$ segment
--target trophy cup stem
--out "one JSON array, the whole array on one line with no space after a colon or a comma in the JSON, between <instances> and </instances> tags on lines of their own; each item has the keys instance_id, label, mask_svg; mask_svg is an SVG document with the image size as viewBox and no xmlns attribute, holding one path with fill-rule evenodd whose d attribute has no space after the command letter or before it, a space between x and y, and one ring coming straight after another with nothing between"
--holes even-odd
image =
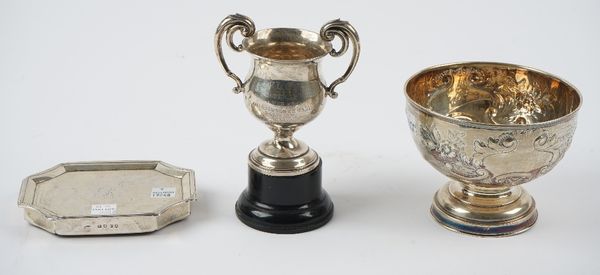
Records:
<instances>
[{"instance_id":1,"label":"trophy cup stem","mask_svg":"<svg viewBox=\"0 0 600 275\"><path fill-rule=\"evenodd\" d=\"M274 134L273 142L275 147L282 149L294 150L294 149L298 148L298 142L293 136L294 131L295 133L295 129L279 127L272 127L271 129L273 130Z\"/></svg>"},{"instance_id":2,"label":"trophy cup stem","mask_svg":"<svg viewBox=\"0 0 600 275\"><path fill-rule=\"evenodd\" d=\"M472 184L453 181L443 186L436 194L431 209L431 213L438 223L451 230L479 236L508 236L521 233L531 228L537 219L537 212L533 198L520 186L477 186Z\"/></svg>"}]
</instances>

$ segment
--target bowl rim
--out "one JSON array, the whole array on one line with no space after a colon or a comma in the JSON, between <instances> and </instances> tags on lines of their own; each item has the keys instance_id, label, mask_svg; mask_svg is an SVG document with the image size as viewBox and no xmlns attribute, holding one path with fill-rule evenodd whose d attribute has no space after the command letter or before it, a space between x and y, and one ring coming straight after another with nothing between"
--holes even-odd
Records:
<instances>
[{"instance_id":1,"label":"bowl rim","mask_svg":"<svg viewBox=\"0 0 600 275\"><path fill-rule=\"evenodd\" d=\"M575 117L582 106L583 100L581 93L574 85L557 76L542 70L530 67L512 63L497 62L491 61L467 61L463 62L458 62L444 63L427 67L417 72L407 79L404 85L404 94L408 104L412 107L420 111L451 123L465 126L469 126L473 128L517 129L525 129L538 128L552 126ZM415 102L408 94L408 86L411 81L421 75L427 72L447 67L459 66L478 65L476 64L504 66L519 68L538 73L550 78L553 78L568 86L574 90L579 100L579 104L572 112L557 118L541 122L537 122L528 124L494 124L462 120L450 117L444 115L430 110Z\"/></svg>"},{"instance_id":2,"label":"bowl rim","mask_svg":"<svg viewBox=\"0 0 600 275\"><path fill-rule=\"evenodd\" d=\"M330 54L333 48L333 46L331 42L323 39L319 33L312 31L300 28L286 27L277 27L273 28L262 29L257 31L251 36L246 37L242 40L242 44L243 50L256 58L262 59L273 62L278 63L299 63L310 62L318 60ZM277 59L258 54L251 50L252 46L250 45L250 41L257 40L260 33L268 32L269 31L294 31L302 33L306 33L317 37L317 41L313 41L313 42L322 44L322 48L324 52L318 55L312 57L299 59Z\"/></svg>"}]
</instances>

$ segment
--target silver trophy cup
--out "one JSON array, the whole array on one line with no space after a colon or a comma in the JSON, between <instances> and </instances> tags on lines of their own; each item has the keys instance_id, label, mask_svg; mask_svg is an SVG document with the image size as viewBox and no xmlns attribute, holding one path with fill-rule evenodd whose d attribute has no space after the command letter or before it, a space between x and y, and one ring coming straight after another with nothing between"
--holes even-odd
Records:
<instances>
[{"instance_id":1,"label":"silver trophy cup","mask_svg":"<svg viewBox=\"0 0 600 275\"><path fill-rule=\"evenodd\" d=\"M319 33L293 28L275 28L256 31L251 19L243 15L235 14L226 17L218 27L215 36L215 50L220 63L227 75L235 81L234 93L244 93L245 104L249 111L273 131L274 137L262 143L249 154L249 186L241 195L236 204L236 213L240 220L249 226L259 230L275 233L297 233L316 229L329 221L333 213L333 205L327 194L321 187L321 159L315 151L292 136L295 131L318 116L324 106L326 97L337 98L335 87L346 80L355 67L360 53L359 39L356 31L347 21L334 20L325 24ZM329 85L325 85L320 75L319 64L320 59L328 55L336 57L344 54L351 43L353 50L353 55L349 66L343 75ZM228 68L222 51L222 43L224 39L230 48L238 52L246 51L253 56L253 66L244 82ZM342 41L340 50L333 49L331 42L336 36ZM240 45L234 43L233 36L238 31L244 38Z\"/></svg>"}]
</instances>

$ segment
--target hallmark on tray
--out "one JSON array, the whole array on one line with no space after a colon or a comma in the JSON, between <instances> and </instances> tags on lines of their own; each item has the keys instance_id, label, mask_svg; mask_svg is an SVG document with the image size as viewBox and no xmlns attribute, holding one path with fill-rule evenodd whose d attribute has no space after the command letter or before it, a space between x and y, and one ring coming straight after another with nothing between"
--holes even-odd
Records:
<instances>
[{"instance_id":1,"label":"hallmark on tray","mask_svg":"<svg viewBox=\"0 0 600 275\"><path fill-rule=\"evenodd\" d=\"M117 229L119 228L119 224L114 224L110 223L112 224L98 224L97 227L99 229Z\"/></svg>"}]
</instances>

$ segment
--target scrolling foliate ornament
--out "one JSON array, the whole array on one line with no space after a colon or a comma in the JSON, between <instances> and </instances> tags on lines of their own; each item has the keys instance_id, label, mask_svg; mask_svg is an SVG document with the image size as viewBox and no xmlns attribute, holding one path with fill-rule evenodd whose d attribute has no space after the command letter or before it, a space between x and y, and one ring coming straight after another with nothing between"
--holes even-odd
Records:
<instances>
[{"instance_id":1,"label":"scrolling foliate ornament","mask_svg":"<svg viewBox=\"0 0 600 275\"><path fill-rule=\"evenodd\" d=\"M439 94L448 97L448 116L471 121L476 117L485 116L485 122L496 124L528 124L551 119L557 116L556 103L559 100L556 93L544 92L560 85L553 82L549 84L533 81L527 70L501 71L489 71L484 69L472 67L460 67L446 70L430 77L429 81L432 88L438 89L447 88L451 92ZM483 101L488 105L483 114L471 114L462 110L472 110L471 106L480 105Z\"/></svg>"},{"instance_id":2,"label":"scrolling foliate ornament","mask_svg":"<svg viewBox=\"0 0 600 275\"><path fill-rule=\"evenodd\" d=\"M569 126L561 133L554 133L544 129L541 135L536 138L534 142L534 149L537 151L544 152L550 154L550 159L546 165L542 167L539 173L544 174L551 170L564 156L572 141L576 126Z\"/></svg>"},{"instance_id":3,"label":"scrolling foliate ornament","mask_svg":"<svg viewBox=\"0 0 600 275\"><path fill-rule=\"evenodd\" d=\"M429 152L435 159L443 164L444 169L453 174L470 181L480 181L490 177L490 173L484 166L481 158L476 158L473 156L468 156L465 152L465 145L462 140L464 133L449 130L447 133L448 139L442 138L438 130L434 125L427 127L421 125L419 128L419 133L415 133L420 141Z\"/></svg>"},{"instance_id":4,"label":"scrolling foliate ornament","mask_svg":"<svg viewBox=\"0 0 600 275\"><path fill-rule=\"evenodd\" d=\"M476 181L482 184L509 185L516 185L524 183L546 173L553 168L564 155L570 145L576 127L570 127L557 133L549 129L538 129L507 131L486 139L475 139L472 145L473 153L469 155L465 154L464 133L457 131L448 130L444 139L435 125L427 126L422 125L418 126L409 123L411 128L415 128L414 134L433 157L437 161L441 162L447 171L467 181ZM548 153L550 156L546 165L534 168L530 171L522 171L496 175L487 169L485 163L486 159L494 155L507 154L516 150L520 140L515 135L529 135L541 131L541 134L534 138L533 146L536 151Z\"/></svg>"},{"instance_id":5,"label":"scrolling foliate ornament","mask_svg":"<svg viewBox=\"0 0 600 275\"><path fill-rule=\"evenodd\" d=\"M526 72L517 70L506 84L499 86L494 92L494 98L488 112L490 119L497 124L529 124L550 119L556 114L555 103L558 99L555 93L544 92L537 82L531 82Z\"/></svg>"},{"instance_id":6,"label":"scrolling foliate ornament","mask_svg":"<svg viewBox=\"0 0 600 275\"><path fill-rule=\"evenodd\" d=\"M446 134L446 138L442 138L438 129L433 125L429 127L419 125L419 133L414 133L423 145L435 159L443 164L444 169L453 174L467 181L476 181L483 184L516 184L527 181L535 177L540 169L537 168L532 171L519 172L515 174L494 175L490 170L486 168L485 162L487 158L497 155L506 154L515 151L518 145L518 140L515 135L528 133L521 131L507 131L495 136L484 139L474 139L472 146L473 153L469 156L465 151L465 145L463 141L465 136L464 132L448 130Z\"/></svg>"}]
</instances>

